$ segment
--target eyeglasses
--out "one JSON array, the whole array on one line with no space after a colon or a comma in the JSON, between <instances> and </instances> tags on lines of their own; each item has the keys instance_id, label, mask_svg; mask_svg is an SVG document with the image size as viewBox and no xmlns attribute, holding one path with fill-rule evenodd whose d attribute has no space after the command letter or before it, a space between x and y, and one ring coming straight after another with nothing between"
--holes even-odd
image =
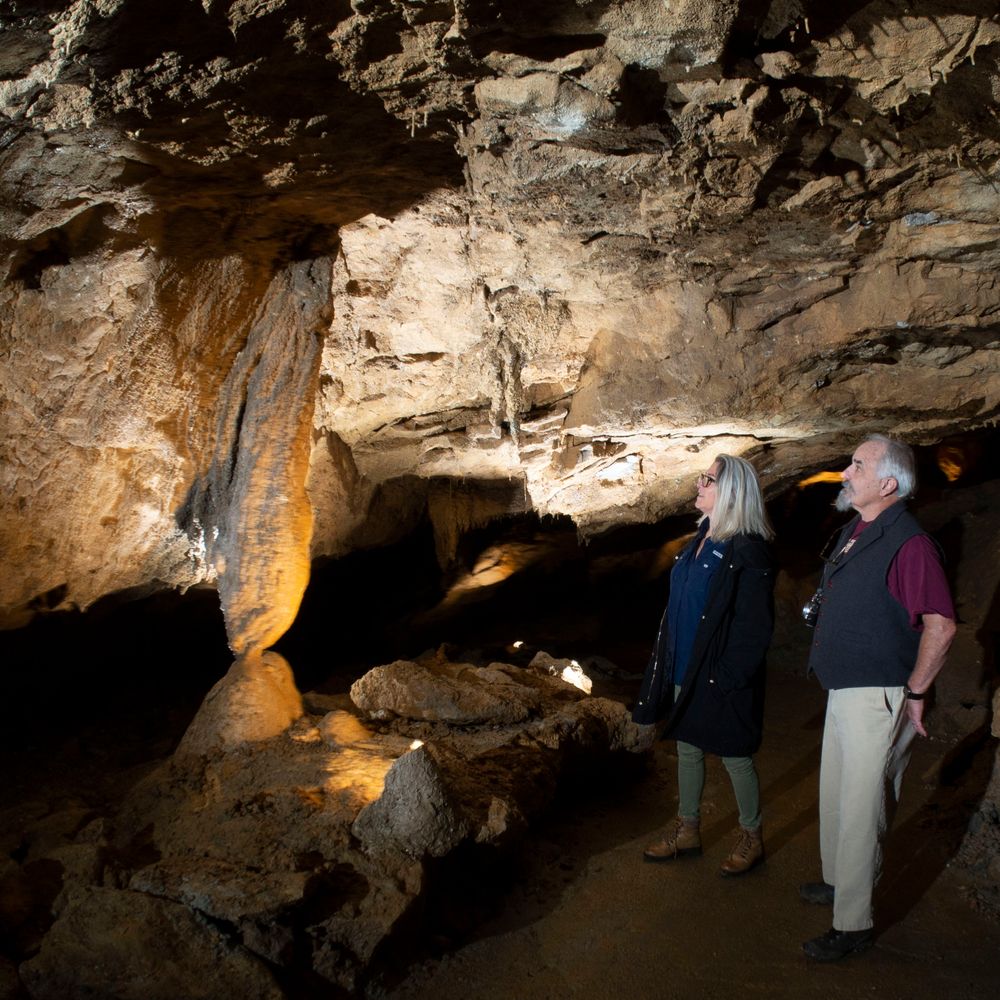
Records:
<instances>
[{"instance_id":1,"label":"eyeglasses","mask_svg":"<svg viewBox=\"0 0 1000 1000\"><path fill-rule=\"evenodd\" d=\"M705 473L697 475L697 485L702 488L707 488L708 486L716 484L717 480L715 476Z\"/></svg>"}]
</instances>

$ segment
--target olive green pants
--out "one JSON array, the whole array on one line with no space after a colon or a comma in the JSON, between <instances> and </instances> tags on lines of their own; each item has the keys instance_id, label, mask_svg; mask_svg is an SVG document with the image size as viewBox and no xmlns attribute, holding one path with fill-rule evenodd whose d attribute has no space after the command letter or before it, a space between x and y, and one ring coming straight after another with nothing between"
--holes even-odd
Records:
<instances>
[{"instance_id":1,"label":"olive green pants","mask_svg":"<svg viewBox=\"0 0 1000 1000\"><path fill-rule=\"evenodd\" d=\"M678 756L678 779L679 799L678 814L683 818L700 819L700 803L705 780L704 751L679 739L676 744ZM752 757L721 757L730 778L739 810L739 824L745 829L757 829L761 824L759 780Z\"/></svg>"}]
</instances>

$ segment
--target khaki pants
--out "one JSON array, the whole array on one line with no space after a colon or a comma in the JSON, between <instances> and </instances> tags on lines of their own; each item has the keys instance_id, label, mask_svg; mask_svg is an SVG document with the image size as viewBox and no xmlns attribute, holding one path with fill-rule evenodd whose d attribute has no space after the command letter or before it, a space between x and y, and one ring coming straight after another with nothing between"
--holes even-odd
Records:
<instances>
[{"instance_id":1,"label":"khaki pants","mask_svg":"<svg viewBox=\"0 0 1000 1000\"><path fill-rule=\"evenodd\" d=\"M839 688L829 691L824 731L820 777L820 843L824 881L835 887L833 927L841 931L863 930L873 926L872 893L881 871L882 842L896 805L915 730L906 714L905 691L902 687Z\"/></svg>"}]
</instances>

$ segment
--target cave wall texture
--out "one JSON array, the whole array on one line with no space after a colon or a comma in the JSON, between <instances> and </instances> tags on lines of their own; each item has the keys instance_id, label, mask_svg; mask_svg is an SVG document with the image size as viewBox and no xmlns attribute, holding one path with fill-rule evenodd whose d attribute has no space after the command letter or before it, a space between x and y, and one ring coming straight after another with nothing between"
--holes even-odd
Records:
<instances>
[{"instance_id":1,"label":"cave wall texture","mask_svg":"<svg viewBox=\"0 0 1000 1000\"><path fill-rule=\"evenodd\" d=\"M0 191L0 423L0 618L10 627L39 610L88 606L107 593L217 583L234 652L257 653L275 641L294 619L313 559L391 540L429 509L443 563L463 530L507 513L567 514L586 535L623 523L653 521L688 505L691 476L722 449L755 458L770 491L841 458L863 432L888 429L920 444L995 423L1000 401L1000 20L994 0L826 1L778 0L329 0L8 0L0 9Z\"/></svg>"}]
</instances>

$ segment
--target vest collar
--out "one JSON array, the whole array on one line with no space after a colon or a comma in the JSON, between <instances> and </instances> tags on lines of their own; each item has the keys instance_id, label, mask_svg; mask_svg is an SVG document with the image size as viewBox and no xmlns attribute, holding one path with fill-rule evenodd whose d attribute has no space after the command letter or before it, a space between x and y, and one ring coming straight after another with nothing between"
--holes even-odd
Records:
<instances>
[{"instance_id":1,"label":"vest collar","mask_svg":"<svg viewBox=\"0 0 1000 1000\"><path fill-rule=\"evenodd\" d=\"M883 511L865 528L846 554L833 565L831 574L860 552L870 547L882 538L886 531L891 528L907 508L905 501L899 500ZM839 551L851 538L860 519L859 513L846 525L840 537Z\"/></svg>"}]
</instances>

